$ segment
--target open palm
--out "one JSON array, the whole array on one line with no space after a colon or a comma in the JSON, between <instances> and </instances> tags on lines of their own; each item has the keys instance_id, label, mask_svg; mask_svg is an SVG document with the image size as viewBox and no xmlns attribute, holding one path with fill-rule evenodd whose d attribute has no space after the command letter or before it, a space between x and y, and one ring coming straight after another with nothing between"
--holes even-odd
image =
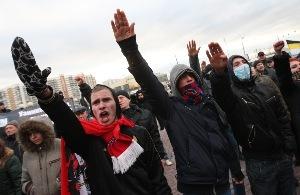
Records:
<instances>
[{"instance_id":1,"label":"open palm","mask_svg":"<svg viewBox=\"0 0 300 195\"><path fill-rule=\"evenodd\" d=\"M223 51L221 47L218 43L213 42L208 45L209 49L209 51L206 51L207 56L212 66L216 72L221 72L225 70L227 66L227 57Z\"/></svg>"},{"instance_id":2,"label":"open palm","mask_svg":"<svg viewBox=\"0 0 300 195\"><path fill-rule=\"evenodd\" d=\"M124 12L118 9L117 8L117 12L114 15L114 22L112 19L111 24L114 34L115 37L118 42L129 38L135 35L134 29L134 25L136 24L133 23L129 25L127 18Z\"/></svg>"}]
</instances>

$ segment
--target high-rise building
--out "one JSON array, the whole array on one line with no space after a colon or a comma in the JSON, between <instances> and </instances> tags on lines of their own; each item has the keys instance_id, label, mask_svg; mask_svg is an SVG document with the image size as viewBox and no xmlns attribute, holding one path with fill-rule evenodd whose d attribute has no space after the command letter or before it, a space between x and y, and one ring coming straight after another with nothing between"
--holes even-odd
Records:
<instances>
[{"instance_id":1,"label":"high-rise building","mask_svg":"<svg viewBox=\"0 0 300 195\"><path fill-rule=\"evenodd\" d=\"M37 105L38 101L36 97L32 96L29 96L26 91L25 86L21 84L16 84L18 85L13 85L1 90L0 91L0 101L4 102L5 105L9 108L13 110L15 109L29 107L27 106ZM63 93L65 98L73 98L75 102L75 103L80 101L81 95L79 89L75 80L75 76L67 75L68 76L62 75L59 76L54 78L49 78L47 82L47 84L51 86L53 88L54 92L57 92L62 91ZM91 75L85 75L85 79L88 85L89 84L93 88L96 84L96 78Z\"/></svg>"},{"instance_id":2,"label":"high-rise building","mask_svg":"<svg viewBox=\"0 0 300 195\"><path fill-rule=\"evenodd\" d=\"M103 84L108 86L113 89L117 91L120 90L125 90L129 92L136 90L140 88L139 84L137 83L132 75L128 75L130 76L125 77L122 79L112 79L104 81ZM155 74L160 82L166 87L168 82L168 79L167 74L158 73L156 74Z\"/></svg>"}]
</instances>

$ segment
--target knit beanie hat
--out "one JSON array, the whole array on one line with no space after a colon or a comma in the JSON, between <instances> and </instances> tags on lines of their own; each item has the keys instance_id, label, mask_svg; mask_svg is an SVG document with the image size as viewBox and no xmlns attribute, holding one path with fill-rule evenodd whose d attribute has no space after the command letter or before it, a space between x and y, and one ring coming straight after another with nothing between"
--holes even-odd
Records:
<instances>
[{"instance_id":1,"label":"knit beanie hat","mask_svg":"<svg viewBox=\"0 0 300 195\"><path fill-rule=\"evenodd\" d=\"M9 122L5 125L5 129L8 125L12 125L18 128L19 128L19 125L18 121L14 120L13 120Z\"/></svg>"},{"instance_id":2,"label":"knit beanie hat","mask_svg":"<svg viewBox=\"0 0 300 195\"><path fill-rule=\"evenodd\" d=\"M116 92L117 97L118 96L121 95L126 97L126 98L130 99L130 97L127 91L123 90L120 90Z\"/></svg>"}]
</instances>

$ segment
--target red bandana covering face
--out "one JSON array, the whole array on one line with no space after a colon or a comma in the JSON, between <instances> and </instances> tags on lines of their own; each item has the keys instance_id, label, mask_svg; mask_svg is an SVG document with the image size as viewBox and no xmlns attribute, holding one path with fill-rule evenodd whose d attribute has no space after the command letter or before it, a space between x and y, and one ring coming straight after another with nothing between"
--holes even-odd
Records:
<instances>
[{"instance_id":1,"label":"red bandana covering face","mask_svg":"<svg viewBox=\"0 0 300 195\"><path fill-rule=\"evenodd\" d=\"M121 133L121 126L125 126L131 128L135 126L134 122L122 116L122 117L111 124L106 126L100 124L95 120L88 121L84 120L80 120L82 126L86 134L91 135L98 136L102 138L106 144L107 150L112 159L114 172L117 173L125 173L134 163L138 157L143 151L143 149L131 136L127 135Z\"/></svg>"},{"instance_id":2,"label":"red bandana covering face","mask_svg":"<svg viewBox=\"0 0 300 195\"><path fill-rule=\"evenodd\" d=\"M198 85L196 82L191 83L179 89L180 92L182 96L183 100L189 104L193 104L196 105L200 103L202 99L203 91Z\"/></svg>"}]
</instances>

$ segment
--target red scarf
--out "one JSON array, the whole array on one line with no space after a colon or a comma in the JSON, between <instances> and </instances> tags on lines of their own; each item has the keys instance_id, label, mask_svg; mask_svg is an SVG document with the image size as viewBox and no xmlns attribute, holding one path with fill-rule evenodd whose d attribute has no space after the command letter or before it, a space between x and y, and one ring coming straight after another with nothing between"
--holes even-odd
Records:
<instances>
[{"instance_id":1,"label":"red scarf","mask_svg":"<svg viewBox=\"0 0 300 195\"><path fill-rule=\"evenodd\" d=\"M106 126L100 125L96 120L88 121L80 121L84 129L85 133L90 135L99 136L105 141L108 154L110 155L112 160L113 168L115 174L124 173L133 165L139 156L144 151L143 149L132 136L122 134L120 130L121 126L126 126L131 128L135 126L134 122L122 116L122 117L114 122L110 125Z\"/></svg>"},{"instance_id":2,"label":"red scarf","mask_svg":"<svg viewBox=\"0 0 300 195\"><path fill-rule=\"evenodd\" d=\"M111 124L106 126L99 124L95 119L90 121L84 120L80 120L82 126L86 134L90 135L99 136L105 141L107 148L108 153L112 156L118 157L121 154L127 149L132 142L133 137L126 135L121 133L120 128L122 126L126 126L131 128L135 126L134 122L122 116L122 117Z\"/></svg>"}]
</instances>

